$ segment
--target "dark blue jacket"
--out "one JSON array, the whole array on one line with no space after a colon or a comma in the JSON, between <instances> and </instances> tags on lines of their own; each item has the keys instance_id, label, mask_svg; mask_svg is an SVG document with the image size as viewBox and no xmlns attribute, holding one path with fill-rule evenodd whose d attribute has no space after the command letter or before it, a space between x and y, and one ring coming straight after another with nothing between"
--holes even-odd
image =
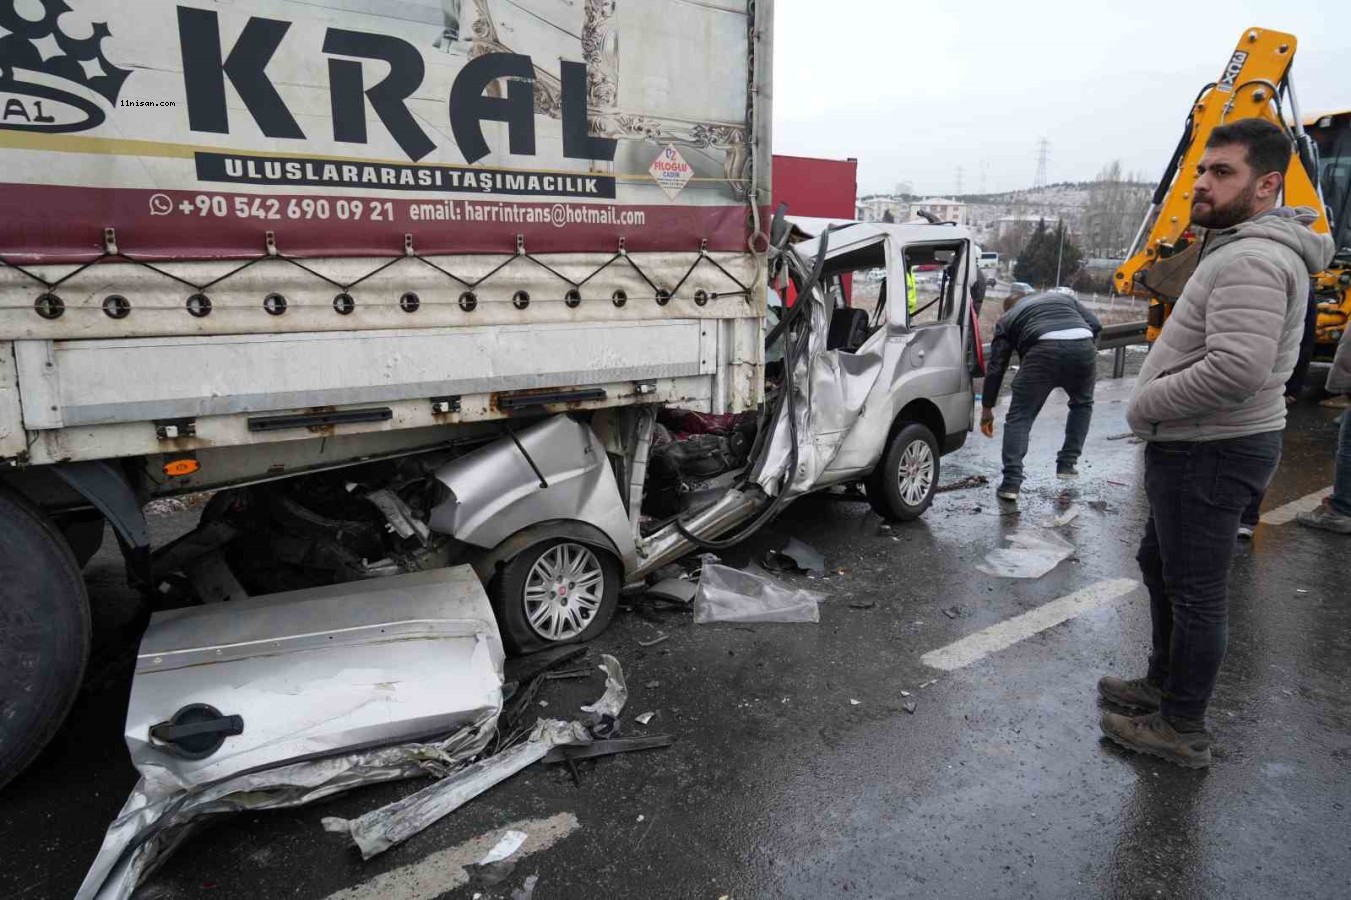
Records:
<instances>
[{"instance_id":1,"label":"dark blue jacket","mask_svg":"<svg viewBox=\"0 0 1351 900\"><path fill-rule=\"evenodd\" d=\"M985 409L995 406L1005 373L1014 351L1022 358L1042 336L1048 333L1076 328L1088 328L1095 339L1102 329L1099 319L1074 297L1054 292L1042 292L1029 295L1020 300L1002 316L996 325L986 366L986 372L981 401Z\"/></svg>"}]
</instances>

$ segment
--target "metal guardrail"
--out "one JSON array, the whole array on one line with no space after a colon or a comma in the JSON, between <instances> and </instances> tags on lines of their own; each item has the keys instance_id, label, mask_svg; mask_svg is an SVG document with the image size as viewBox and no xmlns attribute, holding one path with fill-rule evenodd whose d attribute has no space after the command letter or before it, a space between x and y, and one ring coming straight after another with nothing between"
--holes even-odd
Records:
<instances>
[{"instance_id":1,"label":"metal guardrail","mask_svg":"<svg viewBox=\"0 0 1351 900\"><path fill-rule=\"evenodd\" d=\"M1104 326L1098 337L1097 345L1099 350L1114 350L1112 378L1117 379L1124 377L1126 347L1146 343L1147 322L1141 321ZM983 348L986 356L990 354L990 344L986 343Z\"/></svg>"},{"instance_id":2,"label":"metal guardrail","mask_svg":"<svg viewBox=\"0 0 1351 900\"><path fill-rule=\"evenodd\" d=\"M1135 322L1104 326L1098 337L1098 349L1117 349L1146 342L1147 322Z\"/></svg>"}]
</instances>

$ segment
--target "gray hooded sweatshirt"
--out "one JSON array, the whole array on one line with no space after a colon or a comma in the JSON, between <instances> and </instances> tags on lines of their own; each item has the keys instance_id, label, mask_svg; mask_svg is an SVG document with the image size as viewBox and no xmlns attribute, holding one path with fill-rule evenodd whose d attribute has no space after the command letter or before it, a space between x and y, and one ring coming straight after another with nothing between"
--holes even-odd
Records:
<instances>
[{"instance_id":1,"label":"gray hooded sweatshirt","mask_svg":"<svg viewBox=\"0 0 1351 900\"><path fill-rule=\"evenodd\" d=\"M1133 432L1147 441L1206 441L1239 437L1283 429L1286 413L1282 390L1297 360L1310 288L1310 275L1326 268L1336 250L1333 239L1308 228L1317 216L1312 209L1280 207L1207 237L1199 265L1187 283L1139 375L1126 415Z\"/></svg>"}]
</instances>

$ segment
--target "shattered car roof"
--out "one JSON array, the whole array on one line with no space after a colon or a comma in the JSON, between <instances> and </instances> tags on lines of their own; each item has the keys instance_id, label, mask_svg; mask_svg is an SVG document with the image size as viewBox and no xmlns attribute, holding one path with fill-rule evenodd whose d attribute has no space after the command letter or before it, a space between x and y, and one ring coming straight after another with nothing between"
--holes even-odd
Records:
<instances>
[{"instance_id":1,"label":"shattered car roof","mask_svg":"<svg viewBox=\"0 0 1351 900\"><path fill-rule=\"evenodd\" d=\"M969 229L962 226L940 225L925 223L901 223L897 224L853 222L832 230L829 236L828 255L832 256L872 242L883 236L890 236L894 242L901 245L956 240L971 240L973 236ZM819 236L792 246L803 259L811 259L816 255L820 240Z\"/></svg>"}]
</instances>

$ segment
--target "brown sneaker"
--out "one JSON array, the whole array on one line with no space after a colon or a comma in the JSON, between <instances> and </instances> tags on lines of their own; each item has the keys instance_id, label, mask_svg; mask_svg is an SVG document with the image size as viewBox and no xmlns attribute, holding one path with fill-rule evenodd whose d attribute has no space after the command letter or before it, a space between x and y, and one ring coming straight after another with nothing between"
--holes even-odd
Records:
<instances>
[{"instance_id":1,"label":"brown sneaker","mask_svg":"<svg viewBox=\"0 0 1351 900\"><path fill-rule=\"evenodd\" d=\"M1157 711L1160 707L1162 690L1145 679L1126 680L1112 676L1103 676L1098 683L1100 697L1118 707L1140 710L1147 713Z\"/></svg>"},{"instance_id":2,"label":"brown sneaker","mask_svg":"<svg viewBox=\"0 0 1351 900\"><path fill-rule=\"evenodd\" d=\"M1108 712L1101 719L1100 727L1107 738L1125 749L1153 756L1186 768L1203 768L1211 765L1210 734L1204 731L1178 732L1157 712L1142 716L1130 717Z\"/></svg>"}]
</instances>

